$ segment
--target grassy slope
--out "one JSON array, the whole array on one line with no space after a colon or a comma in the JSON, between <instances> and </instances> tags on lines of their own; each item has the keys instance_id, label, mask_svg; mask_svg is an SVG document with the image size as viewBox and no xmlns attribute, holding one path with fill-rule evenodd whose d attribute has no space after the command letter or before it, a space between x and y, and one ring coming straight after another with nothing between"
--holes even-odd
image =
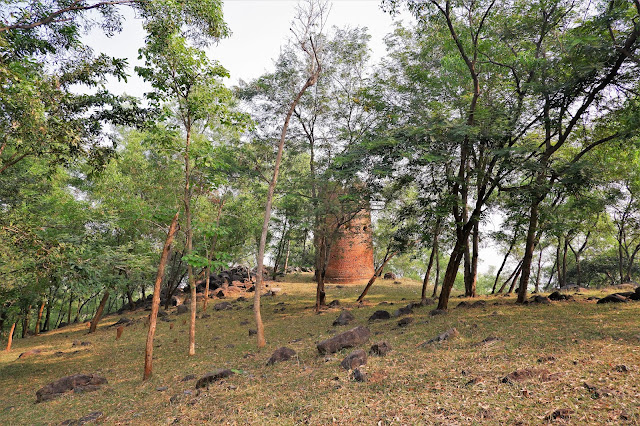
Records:
<instances>
[{"instance_id":1,"label":"grassy slope","mask_svg":"<svg viewBox=\"0 0 640 426\"><path fill-rule=\"evenodd\" d=\"M105 414L100 421L109 424L167 424L177 419L182 424L209 422L269 424L311 423L414 424L436 423L449 424L539 424L555 409L568 408L574 411L571 419L560 421L575 424L616 422L640 423L640 360L638 351L640 302L617 305L597 305L580 296L578 302L557 302L550 306L514 306L514 298L489 298L486 308L454 309L446 316L429 317L429 307L414 310L414 323L405 328L396 327L397 319L369 324L372 334L371 343L385 339L394 347L385 358L371 357L365 369L370 379L365 383L354 383L339 365L348 350L326 359L316 353L315 343L337 331L331 325L340 308L316 315L311 308L316 290L306 275L296 282L278 283L284 294L262 300L268 346L258 351L247 330L254 326L249 302L236 303L238 310L211 312L211 318L197 320L197 356L187 357L188 335L187 315L177 316L173 331L165 321L158 324L153 378L147 384L141 381L146 330L143 310L132 315L141 320L126 329L122 338L115 342L115 329L106 327L119 318L107 317L95 335L87 335L85 326L73 326L37 337L17 340L11 353L0 352L0 424L55 424L100 410ZM367 306L359 308L352 304L361 288L328 286L328 300L338 299L356 315L355 324L365 324L370 313L381 308L391 311L419 297L419 283L382 281L372 287ZM70 395L48 402L35 405L35 391L56 378L75 373L97 373L108 378L110 385L94 393ZM194 381L180 381L187 374L199 375L220 367L240 369L242 373L196 394ZM500 383L500 378L516 369L525 367L546 368L554 376L549 380L534 379L513 384ZM285 345L297 350L300 359L266 367L265 362L275 348ZM459 338L422 349L416 345L455 325L460 332ZM616 395L596 398L582 385L586 382L615 391ZM504 340L488 347L476 344L488 336L498 336ZM16 359L20 353L38 347L43 353L24 359ZM71 347L74 340L91 341L91 347ZM613 371L617 364L626 364L630 372ZM556 360L539 362L542 356L553 356ZM381 301L394 302L393 306L376 306ZM155 390L167 385L168 391ZM451 308L459 302L454 297Z\"/></svg>"}]
</instances>

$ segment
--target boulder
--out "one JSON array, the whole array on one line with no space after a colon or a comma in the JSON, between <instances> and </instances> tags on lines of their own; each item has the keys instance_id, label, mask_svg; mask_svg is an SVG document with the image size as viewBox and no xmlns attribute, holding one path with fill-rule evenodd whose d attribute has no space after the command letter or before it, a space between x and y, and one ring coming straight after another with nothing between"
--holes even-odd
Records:
<instances>
[{"instance_id":1,"label":"boulder","mask_svg":"<svg viewBox=\"0 0 640 426\"><path fill-rule=\"evenodd\" d=\"M39 349L31 349L31 350L21 353L18 358L22 359L27 358L34 355L40 354L43 351Z\"/></svg>"},{"instance_id":2,"label":"boulder","mask_svg":"<svg viewBox=\"0 0 640 426\"><path fill-rule=\"evenodd\" d=\"M359 350L354 351L344 358L340 365L347 370L352 370L358 367L367 363L367 353L363 350L359 349Z\"/></svg>"},{"instance_id":3,"label":"boulder","mask_svg":"<svg viewBox=\"0 0 640 426\"><path fill-rule=\"evenodd\" d=\"M347 325L352 321L355 319L355 318L351 312L347 310L343 310L333 323L333 326L340 326Z\"/></svg>"},{"instance_id":4,"label":"boulder","mask_svg":"<svg viewBox=\"0 0 640 426\"><path fill-rule=\"evenodd\" d=\"M317 348L320 354L325 354L334 353L344 348L348 348L353 347L368 341L371 332L365 327L359 326L357 327L317 343Z\"/></svg>"},{"instance_id":5,"label":"boulder","mask_svg":"<svg viewBox=\"0 0 640 426\"><path fill-rule=\"evenodd\" d=\"M332 301L328 304L328 307L335 307L340 306L340 301L336 299Z\"/></svg>"},{"instance_id":6,"label":"boulder","mask_svg":"<svg viewBox=\"0 0 640 426\"><path fill-rule=\"evenodd\" d=\"M233 307L231 303L227 302L219 302L221 303L217 303L213 306L214 310L218 311L225 310L229 310L233 309Z\"/></svg>"},{"instance_id":7,"label":"boulder","mask_svg":"<svg viewBox=\"0 0 640 426\"><path fill-rule=\"evenodd\" d=\"M390 319L391 317L390 313L388 311L382 310L377 310L379 311L375 311L369 318L368 321L383 320Z\"/></svg>"},{"instance_id":8,"label":"boulder","mask_svg":"<svg viewBox=\"0 0 640 426\"><path fill-rule=\"evenodd\" d=\"M95 411L97 412L92 412L84 416L74 420L72 419L66 420L58 426L78 426L86 424L94 421L99 419L103 416L103 412Z\"/></svg>"},{"instance_id":9,"label":"boulder","mask_svg":"<svg viewBox=\"0 0 640 426\"><path fill-rule=\"evenodd\" d=\"M411 303L406 306L398 309L393 313L394 318L395 317L400 317L398 316L408 315L413 313L413 304Z\"/></svg>"},{"instance_id":10,"label":"boulder","mask_svg":"<svg viewBox=\"0 0 640 426\"><path fill-rule=\"evenodd\" d=\"M278 362L286 361L290 359L296 355L295 350L285 347L281 347L274 352L271 356L267 362L267 365L272 365Z\"/></svg>"},{"instance_id":11,"label":"boulder","mask_svg":"<svg viewBox=\"0 0 640 426\"><path fill-rule=\"evenodd\" d=\"M484 300L476 300L471 306L472 308L476 308L485 307L486 305L486 301Z\"/></svg>"},{"instance_id":12,"label":"boulder","mask_svg":"<svg viewBox=\"0 0 640 426\"><path fill-rule=\"evenodd\" d=\"M447 314L447 310L441 309L435 309L429 312L429 314L430 316L445 315Z\"/></svg>"},{"instance_id":13,"label":"boulder","mask_svg":"<svg viewBox=\"0 0 640 426\"><path fill-rule=\"evenodd\" d=\"M72 391L76 393L94 391L100 389L101 385L108 383L106 378L93 374L86 375L84 374L76 374L74 375L64 377L48 384L36 392L36 402L41 402L50 400L60 396L65 393Z\"/></svg>"},{"instance_id":14,"label":"boulder","mask_svg":"<svg viewBox=\"0 0 640 426\"><path fill-rule=\"evenodd\" d=\"M400 327L405 327L414 322L414 318L412 317L406 317L402 319L396 324Z\"/></svg>"},{"instance_id":15,"label":"boulder","mask_svg":"<svg viewBox=\"0 0 640 426\"><path fill-rule=\"evenodd\" d=\"M351 377L354 381L359 382L365 382L367 381L367 377L366 373L362 371L358 368L355 368L352 372Z\"/></svg>"},{"instance_id":16,"label":"boulder","mask_svg":"<svg viewBox=\"0 0 640 426\"><path fill-rule=\"evenodd\" d=\"M397 278L396 274L395 274L392 272L388 272L386 273L385 273L383 278L386 280L396 280Z\"/></svg>"},{"instance_id":17,"label":"boulder","mask_svg":"<svg viewBox=\"0 0 640 426\"><path fill-rule=\"evenodd\" d=\"M534 295L529 301L530 303L541 304L550 304L551 302L548 297L539 295Z\"/></svg>"},{"instance_id":18,"label":"boulder","mask_svg":"<svg viewBox=\"0 0 640 426\"><path fill-rule=\"evenodd\" d=\"M130 319L125 317L121 317L117 322L112 325L113 327L122 326L120 325L128 326L132 324L134 322Z\"/></svg>"},{"instance_id":19,"label":"boulder","mask_svg":"<svg viewBox=\"0 0 640 426\"><path fill-rule=\"evenodd\" d=\"M372 345L369 351L370 356L371 355L384 356L389 352L391 351L391 347L387 341L381 341Z\"/></svg>"},{"instance_id":20,"label":"boulder","mask_svg":"<svg viewBox=\"0 0 640 426\"><path fill-rule=\"evenodd\" d=\"M627 298L618 294L611 294L597 301L597 304L614 303L624 303L629 302Z\"/></svg>"},{"instance_id":21,"label":"boulder","mask_svg":"<svg viewBox=\"0 0 640 426\"><path fill-rule=\"evenodd\" d=\"M184 314L190 311L187 305L183 304L177 306L177 311L176 311L178 315Z\"/></svg>"},{"instance_id":22,"label":"boulder","mask_svg":"<svg viewBox=\"0 0 640 426\"><path fill-rule=\"evenodd\" d=\"M219 369L212 372L206 374L197 381L196 385L196 389L206 387L210 384L216 381L232 376L235 373L229 369Z\"/></svg>"},{"instance_id":23,"label":"boulder","mask_svg":"<svg viewBox=\"0 0 640 426\"><path fill-rule=\"evenodd\" d=\"M574 298L570 295L563 294L558 291L555 291L548 296L548 299L554 301L562 301L571 300Z\"/></svg>"}]
</instances>

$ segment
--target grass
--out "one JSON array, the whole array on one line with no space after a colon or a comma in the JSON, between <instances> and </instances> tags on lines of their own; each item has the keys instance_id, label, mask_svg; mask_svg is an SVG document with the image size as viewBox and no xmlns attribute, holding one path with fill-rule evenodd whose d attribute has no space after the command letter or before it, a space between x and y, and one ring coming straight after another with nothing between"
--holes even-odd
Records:
<instances>
[{"instance_id":1,"label":"grass","mask_svg":"<svg viewBox=\"0 0 640 426\"><path fill-rule=\"evenodd\" d=\"M485 308L454 309L460 299L451 298L449 315L429 317L430 306L414 309L414 322L405 328L396 327L397 319L367 323L367 319L376 309L394 310L419 297L420 283L403 279L401 286L384 280L374 284L364 306L358 307L354 302L362 287L328 285L328 300L340 299L341 307L317 314L312 310L315 288L308 275L294 275L275 285L282 289L278 296L262 298L268 347L258 350L247 329L254 327L250 301L234 303L234 311L210 311L211 317L197 320L197 355L188 358L188 315L170 315L175 323L158 322L154 355L154 375L148 383L141 381L146 330L144 310L124 315L137 321L125 329L122 339L115 341L116 329L109 327L119 316L106 317L96 334L88 335L86 324L70 326L44 335L16 340L12 352L0 352L0 424L55 424L100 410L104 414L98 424L195 424L202 423L257 424L541 424L556 409L569 408L572 417L554 421L571 424L640 423L640 329L640 302L617 305L597 305L585 297L613 292L591 292L576 296L576 301L537 306L517 306L511 297L480 298L488 302ZM326 357L318 355L314 343L350 327L333 328L331 324L343 307L350 308L358 324L368 325L372 333L369 344L386 339L394 349L385 357L370 357L364 369L369 377L366 383L353 382L339 364L349 350ZM107 377L109 384L95 393L69 394L52 401L35 404L35 390L56 379L74 373L96 373ZM242 372L197 393L194 381L180 381L188 374L202 375L216 368L234 368ZM512 383L501 383L500 378L521 368L547 369L548 376ZM298 359L266 367L267 358L280 346L289 346L298 352ZM453 340L418 348L419 344L454 326L461 334ZM614 394L597 398L584 386L585 382ZM21 360L17 355L31 349L40 349L44 352ZM488 335L502 338L493 345L478 345ZM92 342L91 346L71 346L75 340ZM629 372L614 371L619 364L627 365ZM377 306L384 301L394 304Z\"/></svg>"}]
</instances>

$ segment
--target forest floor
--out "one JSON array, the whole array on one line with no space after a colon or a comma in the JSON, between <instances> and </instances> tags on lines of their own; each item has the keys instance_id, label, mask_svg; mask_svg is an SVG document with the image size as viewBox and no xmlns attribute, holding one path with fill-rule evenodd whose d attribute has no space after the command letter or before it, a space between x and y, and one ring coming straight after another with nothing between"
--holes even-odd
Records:
<instances>
[{"instance_id":1,"label":"forest floor","mask_svg":"<svg viewBox=\"0 0 640 426\"><path fill-rule=\"evenodd\" d=\"M429 316L432 306L414 308L410 325L398 327L399 318L370 322L366 319L379 308L392 312L419 298L420 283L403 279L401 285L385 279L375 283L363 307L354 302L362 286L327 286L327 301L338 299L341 305L316 314L312 308L316 290L308 274L287 276L286 282L269 284L282 288L277 296L262 298L267 346L259 351L248 329L254 328L251 301L233 302L234 310L208 311L211 317L197 320L197 355L188 358L188 314L178 315L169 309L171 322L159 322L155 341L153 378L142 383L147 311L123 314L134 321L117 341L114 324L120 316L106 316L95 335L87 334L87 324L75 325L26 339L16 339L11 353L0 352L0 424L57 424L95 412L103 413L95 424L189 424L212 423L247 424L543 424L548 422L566 424L640 424L640 302L597 305L586 297L606 295L620 290L588 291L574 296L576 300L542 305L515 306L515 297L479 297L487 302L484 307L455 308L462 299L452 297L447 315ZM367 326L372 332L368 343L358 347L367 351L372 344L385 339L393 348L385 357L371 356L362 370L369 376L367 382L355 382L339 362L354 349L347 349L329 356L318 355L316 342L359 325ZM92 393L69 393L48 402L36 403L36 391L53 380L76 373L94 373L108 378L108 384ZM237 374L212 384L208 389L195 390L196 380L182 380L188 375L198 377L219 368L233 368ZM296 358L270 366L265 363L275 349L287 345L298 353ZM351 310L356 319L348 326L331 326L343 307ZM444 342L418 346L454 326L460 335ZM40 354L18 358L22 352L40 348ZM503 382L503 378L518 369L522 372ZM72 346L74 341L91 342L86 346ZM491 343L481 343L486 337L498 337Z\"/></svg>"}]
</instances>

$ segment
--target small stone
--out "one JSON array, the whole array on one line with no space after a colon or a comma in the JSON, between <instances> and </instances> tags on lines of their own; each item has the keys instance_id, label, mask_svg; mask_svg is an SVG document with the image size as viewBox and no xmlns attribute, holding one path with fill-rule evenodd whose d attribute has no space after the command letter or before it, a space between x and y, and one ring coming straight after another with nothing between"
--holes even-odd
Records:
<instances>
[{"instance_id":1,"label":"small stone","mask_svg":"<svg viewBox=\"0 0 640 426\"><path fill-rule=\"evenodd\" d=\"M183 382L192 380L196 379L196 375L192 374L187 374L181 381Z\"/></svg>"},{"instance_id":2,"label":"small stone","mask_svg":"<svg viewBox=\"0 0 640 426\"><path fill-rule=\"evenodd\" d=\"M624 303L629 302L627 298L618 294L611 294L597 301L597 304L614 303Z\"/></svg>"},{"instance_id":3,"label":"small stone","mask_svg":"<svg viewBox=\"0 0 640 426\"><path fill-rule=\"evenodd\" d=\"M615 366L613 370L617 372L625 372L625 373L630 371L628 367L626 365L622 364L620 365Z\"/></svg>"},{"instance_id":4,"label":"small stone","mask_svg":"<svg viewBox=\"0 0 640 426\"><path fill-rule=\"evenodd\" d=\"M545 420L566 419L570 419L572 414L574 413L573 410L567 408L564 408L556 410L555 411L549 414L545 417Z\"/></svg>"},{"instance_id":5,"label":"small stone","mask_svg":"<svg viewBox=\"0 0 640 426\"><path fill-rule=\"evenodd\" d=\"M348 370L352 370L359 366L367 363L367 356L365 351L360 349L353 352L343 359L341 365L344 369Z\"/></svg>"},{"instance_id":6,"label":"small stone","mask_svg":"<svg viewBox=\"0 0 640 426\"><path fill-rule=\"evenodd\" d=\"M340 306L340 301L336 299L332 301L327 305L330 307L335 307Z\"/></svg>"},{"instance_id":7,"label":"small stone","mask_svg":"<svg viewBox=\"0 0 640 426\"><path fill-rule=\"evenodd\" d=\"M442 315L446 315L447 313L447 311L443 309L436 309L431 311L430 311L429 315L432 316Z\"/></svg>"},{"instance_id":8,"label":"small stone","mask_svg":"<svg viewBox=\"0 0 640 426\"><path fill-rule=\"evenodd\" d=\"M178 315L184 314L188 312L189 312L189 310L188 306L183 304L184 305L178 305L177 307L177 311L176 311Z\"/></svg>"},{"instance_id":9,"label":"small stone","mask_svg":"<svg viewBox=\"0 0 640 426\"><path fill-rule=\"evenodd\" d=\"M291 359L292 357L296 356L295 350L285 347L281 347L274 352L271 356L267 362L267 365L272 365L278 362L287 361Z\"/></svg>"},{"instance_id":10,"label":"small stone","mask_svg":"<svg viewBox=\"0 0 640 426\"><path fill-rule=\"evenodd\" d=\"M17 357L21 359L27 358L34 355L40 354L43 351L39 349L32 349L30 350L22 353Z\"/></svg>"},{"instance_id":11,"label":"small stone","mask_svg":"<svg viewBox=\"0 0 640 426\"><path fill-rule=\"evenodd\" d=\"M87 375L81 374L77 374L75 375L67 376L50 383L37 391L36 394L36 402L41 402L50 400L70 391L78 393L98 390L100 386L107 383L107 379L94 374Z\"/></svg>"},{"instance_id":12,"label":"small stone","mask_svg":"<svg viewBox=\"0 0 640 426\"><path fill-rule=\"evenodd\" d=\"M253 329L249 329L248 332L249 336L257 335L257 330Z\"/></svg>"},{"instance_id":13,"label":"small stone","mask_svg":"<svg viewBox=\"0 0 640 426\"><path fill-rule=\"evenodd\" d=\"M358 368L355 368L352 373L351 376L354 381L359 382L365 382L367 381L367 377L366 373L362 371Z\"/></svg>"},{"instance_id":14,"label":"small stone","mask_svg":"<svg viewBox=\"0 0 640 426\"><path fill-rule=\"evenodd\" d=\"M414 322L414 318L412 317L405 317L399 321L397 325L400 327L405 327Z\"/></svg>"},{"instance_id":15,"label":"small stone","mask_svg":"<svg viewBox=\"0 0 640 426\"><path fill-rule=\"evenodd\" d=\"M384 356L390 352L392 348L391 347L387 341L381 341L372 345L369 351L370 356L371 355Z\"/></svg>"},{"instance_id":16,"label":"small stone","mask_svg":"<svg viewBox=\"0 0 640 426\"><path fill-rule=\"evenodd\" d=\"M219 311L225 310L229 310L233 309L233 307L231 303L227 302L219 302L221 303L216 303L214 306L214 310Z\"/></svg>"},{"instance_id":17,"label":"small stone","mask_svg":"<svg viewBox=\"0 0 640 426\"><path fill-rule=\"evenodd\" d=\"M351 312L347 310L343 310L333 323L333 326L340 326L347 325L352 321L355 319L355 318Z\"/></svg>"},{"instance_id":18,"label":"small stone","mask_svg":"<svg viewBox=\"0 0 640 426\"><path fill-rule=\"evenodd\" d=\"M210 384L216 381L232 376L235 373L229 369L219 369L212 372L208 373L199 379L196 384L196 389L206 387Z\"/></svg>"},{"instance_id":19,"label":"small stone","mask_svg":"<svg viewBox=\"0 0 640 426\"><path fill-rule=\"evenodd\" d=\"M168 387L166 386L161 386L156 388L156 391L160 392L164 392L164 391L168 390Z\"/></svg>"},{"instance_id":20,"label":"small stone","mask_svg":"<svg viewBox=\"0 0 640 426\"><path fill-rule=\"evenodd\" d=\"M379 311L375 311L369 318L368 321L384 320L392 318L389 312L384 310L377 310Z\"/></svg>"},{"instance_id":21,"label":"small stone","mask_svg":"<svg viewBox=\"0 0 640 426\"><path fill-rule=\"evenodd\" d=\"M334 353L344 348L353 347L366 342L369 338L371 332L365 327L359 326L355 328L322 341L317 344L317 348L320 354L325 354Z\"/></svg>"},{"instance_id":22,"label":"small stone","mask_svg":"<svg viewBox=\"0 0 640 426\"><path fill-rule=\"evenodd\" d=\"M410 304L406 306L398 309L394 312L393 316L396 317L412 314L413 312L413 304Z\"/></svg>"},{"instance_id":23,"label":"small stone","mask_svg":"<svg viewBox=\"0 0 640 426\"><path fill-rule=\"evenodd\" d=\"M459 333L455 327L444 332L424 343L419 346L424 347L428 345L428 344L441 342L452 339L452 338L456 337L460 334Z\"/></svg>"}]
</instances>

